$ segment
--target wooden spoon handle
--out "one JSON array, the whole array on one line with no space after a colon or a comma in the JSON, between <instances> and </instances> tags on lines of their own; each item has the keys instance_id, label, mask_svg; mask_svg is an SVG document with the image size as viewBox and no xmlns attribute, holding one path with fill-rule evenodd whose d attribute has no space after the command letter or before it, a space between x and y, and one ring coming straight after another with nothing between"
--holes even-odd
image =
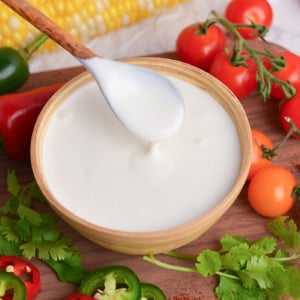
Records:
<instances>
[{"instance_id":1,"label":"wooden spoon handle","mask_svg":"<svg viewBox=\"0 0 300 300\"><path fill-rule=\"evenodd\" d=\"M25 0L0 0L3 2L18 14L52 39L66 50L76 57L84 59L93 57L98 56L94 52L78 41L70 34L64 30L51 20L45 15Z\"/></svg>"}]
</instances>

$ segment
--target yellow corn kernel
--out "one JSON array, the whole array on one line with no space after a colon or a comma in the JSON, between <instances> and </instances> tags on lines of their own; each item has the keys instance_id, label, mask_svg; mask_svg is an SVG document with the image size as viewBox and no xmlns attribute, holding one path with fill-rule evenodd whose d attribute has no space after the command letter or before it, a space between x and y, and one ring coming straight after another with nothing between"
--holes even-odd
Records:
<instances>
[{"instance_id":1,"label":"yellow corn kernel","mask_svg":"<svg viewBox=\"0 0 300 300\"><path fill-rule=\"evenodd\" d=\"M84 42L93 38L129 25L163 12L164 10L188 1L189 0L71 0L59 0L55 1L49 0L27 0L60 26L69 32L76 38ZM40 32L10 9L2 2L0 2L0 47L5 46L15 47L17 49L24 48L29 43L33 41L36 37L40 35ZM57 45L49 39L42 46L39 51L52 51L56 49Z\"/></svg>"}]
</instances>

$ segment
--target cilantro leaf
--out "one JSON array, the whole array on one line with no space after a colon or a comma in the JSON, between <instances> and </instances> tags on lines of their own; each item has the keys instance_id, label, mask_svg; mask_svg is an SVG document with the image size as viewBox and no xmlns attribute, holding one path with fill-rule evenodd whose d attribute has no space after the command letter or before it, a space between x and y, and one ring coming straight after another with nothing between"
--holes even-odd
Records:
<instances>
[{"instance_id":1,"label":"cilantro leaf","mask_svg":"<svg viewBox=\"0 0 300 300\"><path fill-rule=\"evenodd\" d=\"M3 213L7 215L17 216L17 210L19 205L19 201L18 197L11 195L9 199L8 199L1 205L0 210Z\"/></svg>"},{"instance_id":2,"label":"cilantro leaf","mask_svg":"<svg viewBox=\"0 0 300 300\"><path fill-rule=\"evenodd\" d=\"M41 221L41 214L36 211L28 207L21 204L18 206L17 213L20 218L20 219L24 219L34 225L39 226Z\"/></svg>"},{"instance_id":3,"label":"cilantro leaf","mask_svg":"<svg viewBox=\"0 0 300 300\"><path fill-rule=\"evenodd\" d=\"M277 242L275 238L266 236L268 237L264 237L254 242L251 246L251 248L259 247L257 248L261 250L260 254L268 254L272 253L275 249L277 245Z\"/></svg>"},{"instance_id":4,"label":"cilantro leaf","mask_svg":"<svg viewBox=\"0 0 300 300\"><path fill-rule=\"evenodd\" d=\"M8 255L19 256L21 255L21 251L19 247L19 244L8 240L1 236L0 237L0 255Z\"/></svg>"},{"instance_id":5,"label":"cilantro leaf","mask_svg":"<svg viewBox=\"0 0 300 300\"><path fill-rule=\"evenodd\" d=\"M75 284L79 284L83 277L86 273L86 269L81 265L81 257L80 253L75 250L73 251L67 251L65 257L63 261L59 261L51 259L45 260L44 262L49 265L53 269L56 271L58 278L62 281L63 281Z\"/></svg>"},{"instance_id":6,"label":"cilantro leaf","mask_svg":"<svg viewBox=\"0 0 300 300\"><path fill-rule=\"evenodd\" d=\"M63 236L58 239L54 241L50 242L36 243L31 241L27 242L24 243L20 245L20 249L21 249L23 254L26 258L30 259L36 256L38 258L42 260L46 260L51 259L59 261L64 260L66 254L68 249L69 246L70 248L71 239L67 237Z\"/></svg>"},{"instance_id":7,"label":"cilantro leaf","mask_svg":"<svg viewBox=\"0 0 300 300\"><path fill-rule=\"evenodd\" d=\"M300 241L300 233L298 232L296 223L292 220L289 220L289 222L286 222L287 218L286 216L282 216L272 220L267 224L267 228L277 237L282 240L286 248L292 248L296 253L299 249Z\"/></svg>"},{"instance_id":8,"label":"cilantro leaf","mask_svg":"<svg viewBox=\"0 0 300 300\"><path fill-rule=\"evenodd\" d=\"M273 260L266 256L252 256L248 261L245 269L241 270L240 272L252 279L256 282L261 289L273 288L274 287L274 283L272 281L270 276L270 272L275 272L276 270L278 275L280 275L284 270L278 262Z\"/></svg>"},{"instance_id":9,"label":"cilantro leaf","mask_svg":"<svg viewBox=\"0 0 300 300\"><path fill-rule=\"evenodd\" d=\"M68 237L61 234L56 224L55 218L49 214L41 214L32 208L32 203L35 199L41 202L47 202L41 192L36 182L33 181L24 186L19 183L14 171L8 171L7 180L7 188L10 195L8 199L0 206L0 210L4 215L0 217L0 255L7 254L18 256L23 256L28 259L37 258L43 261L51 262L49 264L57 274L58 278L72 283L76 281L75 276L79 280L82 276L84 268L81 264L80 259L81 257L76 249L72 245L72 240Z\"/></svg>"},{"instance_id":10,"label":"cilantro leaf","mask_svg":"<svg viewBox=\"0 0 300 300\"><path fill-rule=\"evenodd\" d=\"M15 171L10 171L9 169L7 177L7 188L10 194L14 196L17 196L19 193L21 189L21 186L20 186L16 176Z\"/></svg>"},{"instance_id":11,"label":"cilantro leaf","mask_svg":"<svg viewBox=\"0 0 300 300\"><path fill-rule=\"evenodd\" d=\"M291 296L295 299L299 299L300 297L300 284L299 286L300 278L300 274L299 270L297 266L291 266L287 268L287 275L286 286L285 284L286 291L285 295L289 295Z\"/></svg>"},{"instance_id":12,"label":"cilantro leaf","mask_svg":"<svg viewBox=\"0 0 300 300\"><path fill-rule=\"evenodd\" d=\"M235 236L228 234L227 234L222 237L221 236L220 243L222 247L221 250L223 252L225 252L232 248L241 244L249 244L249 241L244 238L240 236Z\"/></svg>"},{"instance_id":13,"label":"cilantro leaf","mask_svg":"<svg viewBox=\"0 0 300 300\"><path fill-rule=\"evenodd\" d=\"M204 250L197 258L198 263L195 264L197 271L202 275L206 277L209 275L214 275L218 272L219 272L222 266L221 256L218 252L210 250Z\"/></svg>"},{"instance_id":14,"label":"cilantro leaf","mask_svg":"<svg viewBox=\"0 0 300 300\"><path fill-rule=\"evenodd\" d=\"M216 295L217 295L219 299L226 300L262 300L266 299L265 296L264 292L258 288L250 289L247 288L241 285L239 281L226 276L221 276L219 284L217 288L216 289ZM226 272L226 274L231 274L227 272Z\"/></svg>"},{"instance_id":15,"label":"cilantro leaf","mask_svg":"<svg viewBox=\"0 0 300 300\"><path fill-rule=\"evenodd\" d=\"M16 232L15 233L16 220L10 218L4 217L3 216L0 220L0 236L1 236L5 237L8 241L17 243L21 240L20 239Z\"/></svg>"},{"instance_id":16,"label":"cilantro leaf","mask_svg":"<svg viewBox=\"0 0 300 300\"><path fill-rule=\"evenodd\" d=\"M183 259L190 259L196 256L195 266L195 270L189 268L189 271L195 271L204 276L215 275L219 275L219 283L215 291L218 299L225 300L281 300L283 296L290 296L294 299L300 299L300 271L293 261L300 258L300 253L298 253L300 242L300 234L295 223L291 218L288 222L286 217L279 217L270 221L267 226L273 236L265 236L251 243L244 237L227 234L220 238L221 249L217 251L206 249L197 256L178 253L173 251L171 256ZM186 268L172 264L168 264L162 263L151 255L150 258L144 257L145 260L164 268L180 271L186 271ZM279 248L284 245L283 249Z\"/></svg>"},{"instance_id":17,"label":"cilantro leaf","mask_svg":"<svg viewBox=\"0 0 300 300\"><path fill-rule=\"evenodd\" d=\"M229 251L222 256L222 263L224 268L230 270L237 271L245 267L245 265L247 261L251 255L249 251L249 245L245 243L240 243L240 244L229 249Z\"/></svg>"}]
</instances>

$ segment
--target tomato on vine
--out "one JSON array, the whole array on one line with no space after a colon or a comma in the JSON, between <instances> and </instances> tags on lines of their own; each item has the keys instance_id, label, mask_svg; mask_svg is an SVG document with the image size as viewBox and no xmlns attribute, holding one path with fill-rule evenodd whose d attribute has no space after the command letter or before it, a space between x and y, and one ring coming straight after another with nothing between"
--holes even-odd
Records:
<instances>
[{"instance_id":1,"label":"tomato on vine","mask_svg":"<svg viewBox=\"0 0 300 300\"><path fill-rule=\"evenodd\" d=\"M286 132L290 132L291 128L291 123L287 121L289 120L289 119L293 121L295 127L299 130L300 130L300 92L297 92L295 96L290 99L286 100L281 104L279 108L280 120L282 126L285 130ZM296 130L292 133L292 136L296 137L300 137Z\"/></svg>"},{"instance_id":2,"label":"tomato on vine","mask_svg":"<svg viewBox=\"0 0 300 300\"><path fill-rule=\"evenodd\" d=\"M296 181L292 173L287 169L283 167L271 165L258 170L250 182L248 188L248 199L250 204L255 211L261 215L267 217L276 217L284 215L291 209L295 202L295 200L299 200L299 191L300 187L296 185Z\"/></svg>"},{"instance_id":3,"label":"tomato on vine","mask_svg":"<svg viewBox=\"0 0 300 300\"><path fill-rule=\"evenodd\" d=\"M226 37L224 32L218 26L204 22L205 23L196 23L186 27L179 34L176 41L176 52L178 59L182 61L190 64L200 68L207 71L216 53L225 46L226 42Z\"/></svg>"},{"instance_id":4,"label":"tomato on vine","mask_svg":"<svg viewBox=\"0 0 300 300\"><path fill-rule=\"evenodd\" d=\"M280 56L285 60L285 65L277 70L272 72L273 65L272 67L272 59L266 58L264 60L264 64L267 69L271 71L274 76L282 81L290 83L296 90L300 92L300 57L297 55L289 51L282 51L274 54L274 58ZM286 98L284 91L281 86L274 82L271 87L270 97L277 100L281 100Z\"/></svg>"},{"instance_id":5,"label":"tomato on vine","mask_svg":"<svg viewBox=\"0 0 300 300\"><path fill-rule=\"evenodd\" d=\"M251 180L258 170L266 166L267 166L271 165L272 161L272 159L275 154L272 149L273 149L273 144L269 137L264 133L261 131L256 129L252 129L251 131L252 141L252 159L250 168L247 179Z\"/></svg>"},{"instance_id":6,"label":"tomato on vine","mask_svg":"<svg viewBox=\"0 0 300 300\"><path fill-rule=\"evenodd\" d=\"M220 50L215 56L209 69L209 73L218 79L222 82L235 94L237 98L242 99L246 97L252 93L256 89L257 83L256 75L257 71L257 67L255 63L252 58L245 53L238 54L233 51L228 54L226 50Z\"/></svg>"},{"instance_id":7,"label":"tomato on vine","mask_svg":"<svg viewBox=\"0 0 300 300\"><path fill-rule=\"evenodd\" d=\"M271 6L268 1L264 0L231 0L227 6L225 12L225 17L231 22L236 24L247 25L255 24L259 26L261 25L267 28L271 26L273 19L273 11ZM245 27L239 26L238 31L241 36L247 39L252 39L256 38L259 34L259 30L245 26Z\"/></svg>"}]
</instances>

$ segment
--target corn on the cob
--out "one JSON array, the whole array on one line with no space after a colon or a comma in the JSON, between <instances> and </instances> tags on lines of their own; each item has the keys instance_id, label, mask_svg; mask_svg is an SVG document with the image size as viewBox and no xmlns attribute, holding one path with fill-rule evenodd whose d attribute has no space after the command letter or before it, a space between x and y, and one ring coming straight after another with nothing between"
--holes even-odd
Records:
<instances>
[{"instance_id":1,"label":"corn on the cob","mask_svg":"<svg viewBox=\"0 0 300 300\"><path fill-rule=\"evenodd\" d=\"M33 5L43 12L60 26L71 33L76 38L85 42L95 37L129 25L150 17L160 13L166 9L187 1L188 0L59 0L55 1L51 0L29 0ZM40 33L36 28L20 17L4 4L0 1L0 24L2 24L0 28L0 46L9 46L18 49L24 48L29 43L33 41ZM49 40L40 48L43 50L55 50L57 46L53 41Z\"/></svg>"}]
</instances>

